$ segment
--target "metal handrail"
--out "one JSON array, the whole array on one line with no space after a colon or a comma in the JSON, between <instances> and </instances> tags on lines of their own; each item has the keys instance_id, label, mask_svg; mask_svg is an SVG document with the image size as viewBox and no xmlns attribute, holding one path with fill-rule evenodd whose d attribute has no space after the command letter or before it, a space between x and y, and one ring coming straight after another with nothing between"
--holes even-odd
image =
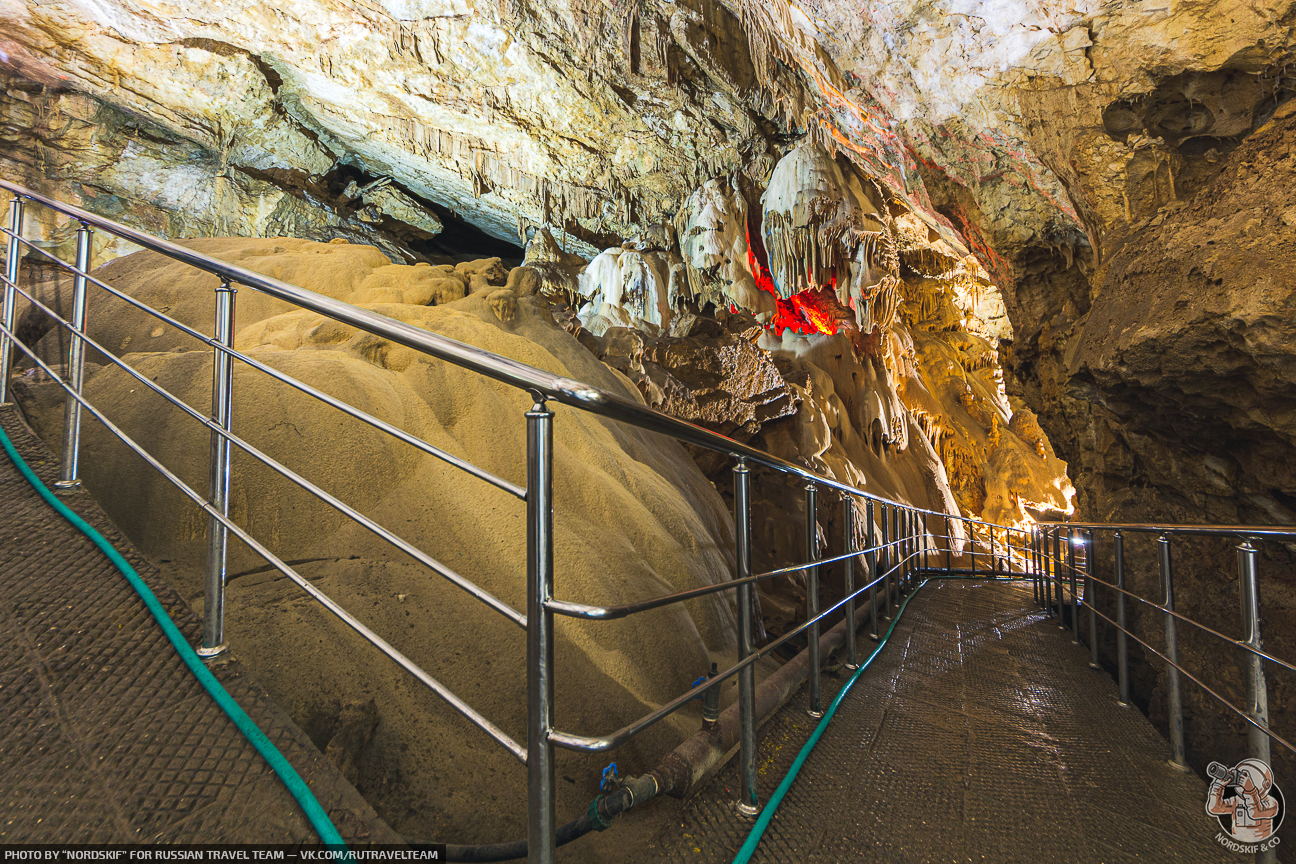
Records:
<instances>
[{"instance_id":1,"label":"metal handrail","mask_svg":"<svg viewBox=\"0 0 1296 864\"><path fill-rule=\"evenodd\" d=\"M51 368L25 346L18 342L21 349L72 398L150 465L211 517L217 520L282 573L368 641L416 677L461 713L525 763L527 753L512 738L461 700L451 691L362 623L255 539L225 515L221 513L186 483L167 468L67 383L57 377ZM13 339L13 334L0 323L0 334Z\"/></svg>"},{"instance_id":2,"label":"metal handrail","mask_svg":"<svg viewBox=\"0 0 1296 864\"><path fill-rule=\"evenodd\" d=\"M383 527L234 434L224 429L212 419L203 415L146 376L109 352L95 340L84 334L76 334L79 338L103 354L115 365L148 389L156 393L213 432L227 440L303 489L311 493L349 518L401 550L485 604L525 629L526 618L499 599ZM70 326L48 307L20 288L15 289L40 309L66 326ZM54 377L50 368L40 361L32 351L20 344L20 349L41 366L42 370ZM13 334L0 325L0 332L12 338Z\"/></svg>"},{"instance_id":3,"label":"metal handrail","mask_svg":"<svg viewBox=\"0 0 1296 864\"><path fill-rule=\"evenodd\" d=\"M75 275L83 276L87 282L101 288L123 301L173 327L209 347L238 360L296 389L455 467L505 491L521 500L525 500L525 489L490 473L386 422L354 407L249 356L147 305L23 238L16 237L18 242L34 250ZM63 327L71 331L75 329L71 325L16 285L16 290L38 306ZM9 229L0 226L0 234L10 237L15 236ZM96 345L96 349L111 359L113 354ZM90 343L89 337L82 333L81 338Z\"/></svg>"},{"instance_id":4,"label":"metal handrail","mask_svg":"<svg viewBox=\"0 0 1296 864\"><path fill-rule=\"evenodd\" d=\"M1296 526L1234 525L1159 525L1151 523L1100 523L1047 521L1038 523L1041 527L1065 529L1096 530L1192 536L1226 536L1278 538L1283 537L1296 538Z\"/></svg>"}]
</instances>

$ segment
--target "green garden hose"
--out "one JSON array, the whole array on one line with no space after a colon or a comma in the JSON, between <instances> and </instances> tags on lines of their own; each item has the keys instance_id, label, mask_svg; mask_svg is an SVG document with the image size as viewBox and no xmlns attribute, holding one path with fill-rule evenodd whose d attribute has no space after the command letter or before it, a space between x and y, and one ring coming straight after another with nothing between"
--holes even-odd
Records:
<instances>
[{"instance_id":1,"label":"green garden hose","mask_svg":"<svg viewBox=\"0 0 1296 864\"><path fill-rule=\"evenodd\" d=\"M839 705L857 680L884 648L910 601L929 580L925 578L904 600L882 638L835 697L812 734L804 745L781 783L763 809L732 864L748 864L781 801L792 785L804 763L827 727Z\"/></svg>"},{"instance_id":2,"label":"green garden hose","mask_svg":"<svg viewBox=\"0 0 1296 864\"><path fill-rule=\"evenodd\" d=\"M326 813L305 782L265 734L250 718L207 668L191 647L152 591L131 565L104 537L61 501L45 486L21 457L1 426L0 443L10 459L29 483L52 508L75 527L106 555L140 597L187 667L238 729L260 754L298 802L323 843L331 849L346 851L345 843ZM348 851L343 860L354 860Z\"/></svg>"}]
</instances>

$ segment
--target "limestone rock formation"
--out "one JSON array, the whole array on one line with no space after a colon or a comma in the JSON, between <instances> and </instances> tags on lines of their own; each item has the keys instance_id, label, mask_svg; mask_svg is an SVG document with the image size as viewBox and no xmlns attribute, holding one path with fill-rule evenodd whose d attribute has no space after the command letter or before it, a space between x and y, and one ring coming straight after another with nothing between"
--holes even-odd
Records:
<instances>
[{"instance_id":1,"label":"limestone rock formation","mask_svg":"<svg viewBox=\"0 0 1296 864\"><path fill-rule=\"evenodd\" d=\"M177 0L164 8L112 0L64 0L0 6L0 175L170 238L232 234L270 239L229 251L295 279L309 279L315 239L368 244L364 279L339 278L319 290L487 339L521 332L536 345L586 346L572 367L673 412L877 492L1020 525L1046 512L1138 521L1296 522L1291 305L1284 280L1296 218L1292 179L1294 2L1057 0L1007 2L691 0L596 4L551 0L387 0L366 6L299 0L255 10ZM263 323L240 334L279 359L328 356L357 374L391 376L382 349L320 327L318 338L243 291L240 311ZM115 351L142 352L160 368L195 362L186 344L97 299L89 320ZM786 563L800 543L791 530L801 492L758 477L764 560ZM1182 566L1186 610L1221 627L1234 603L1227 577L1191 561ZM158 301L207 326L207 282L179 292L157 271ZM29 240L67 259L77 225L44 216L28 222ZM797 584L764 595L771 630L795 617ZM67 288L48 263L28 255L23 270L57 300ZM1195 700L1189 736L1217 739L1225 721ZM57 360L61 337L29 314L22 333ZM1135 684L1141 704L1157 706L1158 668L1145 662ZM1279 649L1292 629L1284 581L1272 600ZM499 256L496 267L387 269L392 262L443 264ZM453 248L476 229L509 246L477 253ZM134 250L100 237L96 265ZM723 466L697 461L724 495ZM861 529L823 521L825 539ZM105 272L133 274L140 257ZM1286 573L1277 552L1265 572Z\"/></svg>"}]
</instances>

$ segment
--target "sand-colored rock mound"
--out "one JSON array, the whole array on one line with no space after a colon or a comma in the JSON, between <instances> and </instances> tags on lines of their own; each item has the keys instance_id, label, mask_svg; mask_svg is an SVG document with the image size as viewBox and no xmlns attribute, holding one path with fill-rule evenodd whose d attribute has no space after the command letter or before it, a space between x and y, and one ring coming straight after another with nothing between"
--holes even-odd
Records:
<instances>
[{"instance_id":1,"label":"sand-colored rock mound","mask_svg":"<svg viewBox=\"0 0 1296 864\"><path fill-rule=\"evenodd\" d=\"M226 632L232 646L316 740L326 740L340 702L375 698L381 718L374 742L360 767L359 787L400 831L459 842L506 840L525 835L524 768L232 538ZM678 444L556 405L555 480L557 594L580 602L619 603L727 579L732 571L732 523L723 501ZM505 730L524 741L523 631L235 449L232 516L264 543ZM521 611L525 600L525 505L507 494L359 423L243 364L236 364L234 431ZM526 394L306 312L289 310L245 287L238 292L238 347L254 358L344 400L515 483L524 484ZM512 321L502 322L483 293L430 308L428 267L395 266L371 247L227 238L191 244L269 274L512 358L637 398L633 388L549 319L542 299L520 297ZM685 689L712 661L733 657L734 621L729 600L711 598L617 622L590 624L559 619L558 718L561 728L587 734L611 731ZM86 422L82 455L84 481L128 535L165 568L192 603L200 604L206 518L95 422ZM114 367L89 367L87 397L197 489L206 491L209 432ZM90 334L204 415L210 410L212 355L189 339L150 335L157 326L100 299L91 304ZM212 280L142 253L104 267L99 274L121 289L204 331L209 328ZM609 760L561 755L559 816L573 819L597 791L597 770ZM691 713L660 724L613 757L643 771L698 725ZM22 387L25 408L47 443L58 446L62 399L50 384Z\"/></svg>"}]
</instances>

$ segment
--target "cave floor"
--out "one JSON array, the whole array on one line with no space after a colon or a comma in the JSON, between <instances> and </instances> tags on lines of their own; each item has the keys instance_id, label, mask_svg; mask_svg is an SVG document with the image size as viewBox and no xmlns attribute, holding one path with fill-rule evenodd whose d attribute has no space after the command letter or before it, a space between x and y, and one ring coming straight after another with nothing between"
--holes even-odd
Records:
<instances>
[{"instance_id":1,"label":"cave floor","mask_svg":"<svg viewBox=\"0 0 1296 864\"><path fill-rule=\"evenodd\" d=\"M770 822L752 862L1020 862L1235 861L1240 857L1215 843L1218 823L1205 812L1207 782L1169 766L1170 745L1137 709L1120 707L1112 677L1088 667L1088 652L1033 604L1029 583L931 579L914 597L887 645L847 695ZM636 861L732 862L754 822L736 814L736 759L690 800ZM817 723L807 716L808 688L803 688L790 705L758 733L758 790L762 805L768 801ZM825 708L849 678L844 671L824 677ZM857 647L863 658L873 643L864 635Z\"/></svg>"},{"instance_id":2,"label":"cave floor","mask_svg":"<svg viewBox=\"0 0 1296 864\"><path fill-rule=\"evenodd\" d=\"M317 835L281 781L186 668L136 593L98 549L43 501L0 450L0 736L0 843L162 843L317 842ZM346 841L401 842L345 779L234 660L215 666L215 675L306 781ZM86 492L77 490L59 497L119 549L149 585L192 646L200 641L201 623L188 606L128 544ZM48 487L57 479L57 462L10 407L3 407L0 420L21 456Z\"/></svg>"}]
</instances>

